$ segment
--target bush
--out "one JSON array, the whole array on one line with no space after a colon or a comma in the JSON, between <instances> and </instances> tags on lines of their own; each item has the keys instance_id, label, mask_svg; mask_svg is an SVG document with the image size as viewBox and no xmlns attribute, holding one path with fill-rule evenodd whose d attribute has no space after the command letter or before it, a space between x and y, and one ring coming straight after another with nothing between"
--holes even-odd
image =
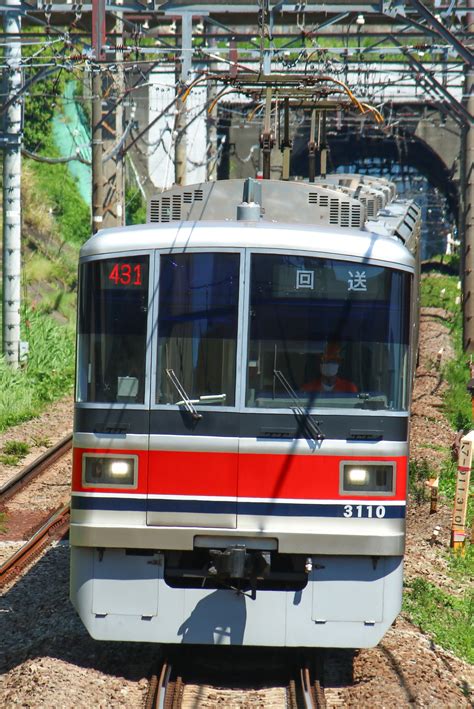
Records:
<instances>
[{"instance_id":1,"label":"bush","mask_svg":"<svg viewBox=\"0 0 474 709\"><path fill-rule=\"evenodd\" d=\"M143 224L146 222L146 205L139 189L126 188L126 225Z\"/></svg>"},{"instance_id":2,"label":"bush","mask_svg":"<svg viewBox=\"0 0 474 709\"><path fill-rule=\"evenodd\" d=\"M62 240L80 246L90 235L91 225L90 210L80 195L74 179L70 174L66 164L51 164L31 161L30 165L35 175L36 189L51 206L53 215L57 221ZM47 138L43 152L49 156L57 156L58 152L51 138Z\"/></svg>"},{"instance_id":3,"label":"bush","mask_svg":"<svg viewBox=\"0 0 474 709\"><path fill-rule=\"evenodd\" d=\"M44 37L35 39L34 43L24 43L22 49L22 56L25 67L25 82L43 70L35 66L30 68L26 60L38 52L38 48L42 46L41 58L45 71L49 62L58 64L57 70L39 81L32 83L25 94L24 115L24 146L31 151L36 152L44 146L51 133L51 120L57 105L61 100L67 75L61 67L58 61L58 56L63 48L63 44L55 43L52 47L47 45L48 36L44 32ZM22 32L38 34L38 27L31 28L25 27Z\"/></svg>"}]
</instances>

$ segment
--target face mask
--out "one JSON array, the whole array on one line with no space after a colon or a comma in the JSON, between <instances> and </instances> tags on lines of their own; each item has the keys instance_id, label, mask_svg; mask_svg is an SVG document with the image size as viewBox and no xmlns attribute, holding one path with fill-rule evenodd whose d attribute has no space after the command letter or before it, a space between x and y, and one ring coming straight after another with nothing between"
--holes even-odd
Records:
<instances>
[{"instance_id":1,"label":"face mask","mask_svg":"<svg viewBox=\"0 0 474 709\"><path fill-rule=\"evenodd\" d=\"M337 374L339 367L338 363L334 362L322 362L321 365L321 374L326 377L333 377Z\"/></svg>"}]
</instances>

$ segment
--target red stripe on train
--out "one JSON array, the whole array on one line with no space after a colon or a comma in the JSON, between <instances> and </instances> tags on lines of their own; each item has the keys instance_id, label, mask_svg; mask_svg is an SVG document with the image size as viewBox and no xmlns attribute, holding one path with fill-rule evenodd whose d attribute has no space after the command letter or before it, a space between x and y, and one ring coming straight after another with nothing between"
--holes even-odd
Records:
<instances>
[{"instance_id":1,"label":"red stripe on train","mask_svg":"<svg viewBox=\"0 0 474 709\"><path fill-rule=\"evenodd\" d=\"M406 500L407 457L324 456L316 453L309 455L246 454L216 452L160 451L116 451L117 457L122 453L138 455L139 461L138 487L132 490L116 488L116 492L162 495L213 496L288 499L322 499L355 498L355 493L339 495L340 461L396 463L396 495L388 497L378 495L376 499ZM72 490L100 491L100 487L82 487L82 454L86 452L97 454L103 453L114 454L111 450L92 450L74 449ZM360 498L371 498L365 494Z\"/></svg>"}]
</instances>

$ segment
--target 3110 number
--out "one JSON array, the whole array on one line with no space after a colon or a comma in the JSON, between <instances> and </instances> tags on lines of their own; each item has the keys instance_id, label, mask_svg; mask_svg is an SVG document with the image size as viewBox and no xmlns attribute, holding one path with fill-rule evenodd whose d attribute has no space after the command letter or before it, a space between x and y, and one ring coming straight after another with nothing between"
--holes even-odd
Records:
<instances>
[{"instance_id":1,"label":"3110 number","mask_svg":"<svg viewBox=\"0 0 474 709\"><path fill-rule=\"evenodd\" d=\"M127 263L123 263L121 264L115 264L112 269L108 277L112 281L117 285L123 285L142 286L142 273L140 264L135 265Z\"/></svg>"},{"instance_id":2,"label":"3110 number","mask_svg":"<svg viewBox=\"0 0 474 709\"><path fill-rule=\"evenodd\" d=\"M359 518L363 517L370 518L375 517L380 519L385 517L386 511L385 506L381 505L376 506L370 505L345 505L344 507L343 516L347 518L357 517Z\"/></svg>"}]
</instances>

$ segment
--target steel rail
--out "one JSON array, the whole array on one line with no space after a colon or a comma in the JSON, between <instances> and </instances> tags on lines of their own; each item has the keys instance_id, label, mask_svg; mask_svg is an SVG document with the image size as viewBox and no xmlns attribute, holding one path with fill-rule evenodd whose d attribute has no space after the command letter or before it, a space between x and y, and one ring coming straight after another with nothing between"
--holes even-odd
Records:
<instances>
[{"instance_id":1,"label":"steel rail","mask_svg":"<svg viewBox=\"0 0 474 709\"><path fill-rule=\"evenodd\" d=\"M8 559L5 563L0 566L0 587L4 585L16 575L24 568L50 544L52 538L63 534L67 529L69 522L70 507L68 503L55 511L47 520L19 550Z\"/></svg>"},{"instance_id":2,"label":"steel rail","mask_svg":"<svg viewBox=\"0 0 474 709\"><path fill-rule=\"evenodd\" d=\"M304 705L304 709L326 709L327 704L325 698L324 689L318 676L314 680L307 665L300 670L301 691ZM318 675L321 668L317 668Z\"/></svg>"},{"instance_id":3,"label":"steel rail","mask_svg":"<svg viewBox=\"0 0 474 709\"><path fill-rule=\"evenodd\" d=\"M155 705L155 709L165 709L166 705L166 697L168 692L168 688L170 684L170 677L172 669L172 665L165 663L163 667L158 688L156 701Z\"/></svg>"},{"instance_id":4,"label":"steel rail","mask_svg":"<svg viewBox=\"0 0 474 709\"><path fill-rule=\"evenodd\" d=\"M66 436L31 463L10 479L0 487L0 504L2 505L9 499L38 475L50 466L72 448L72 433Z\"/></svg>"},{"instance_id":5,"label":"steel rail","mask_svg":"<svg viewBox=\"0 0 474 709\"><path fill-rule=\"evenodd\" d=\"M173 684L169 681L172 669L172 665L167 662L169 661L164 661L162 665L159 678L157 674L153 674L150 679L147 695L145 701L145 709L165 709L169 695L169 690L173 688Z\"/></svg>"},{"instance_id":6,"label":"steel rail","mask_svg":"<svg viewBox=\"0 0 474 709\"><path fill-rule=\"evenodd\" d=\"M327 709L327 703L324 688L320 678L322 674L322 661L320 660L315 663L309 662L301 667L298 671L299 680L295 679L290 679L286 688L286 699L285 706L289 709ZM175 668L173 679L170 679L174 669L166 659L162 665L159 673L154 673L150 678L148 690L144 705L144 709L179 709L182 705L186 687L186 683L181 675L180 670Z\"/></svg>"}]
</instances>

